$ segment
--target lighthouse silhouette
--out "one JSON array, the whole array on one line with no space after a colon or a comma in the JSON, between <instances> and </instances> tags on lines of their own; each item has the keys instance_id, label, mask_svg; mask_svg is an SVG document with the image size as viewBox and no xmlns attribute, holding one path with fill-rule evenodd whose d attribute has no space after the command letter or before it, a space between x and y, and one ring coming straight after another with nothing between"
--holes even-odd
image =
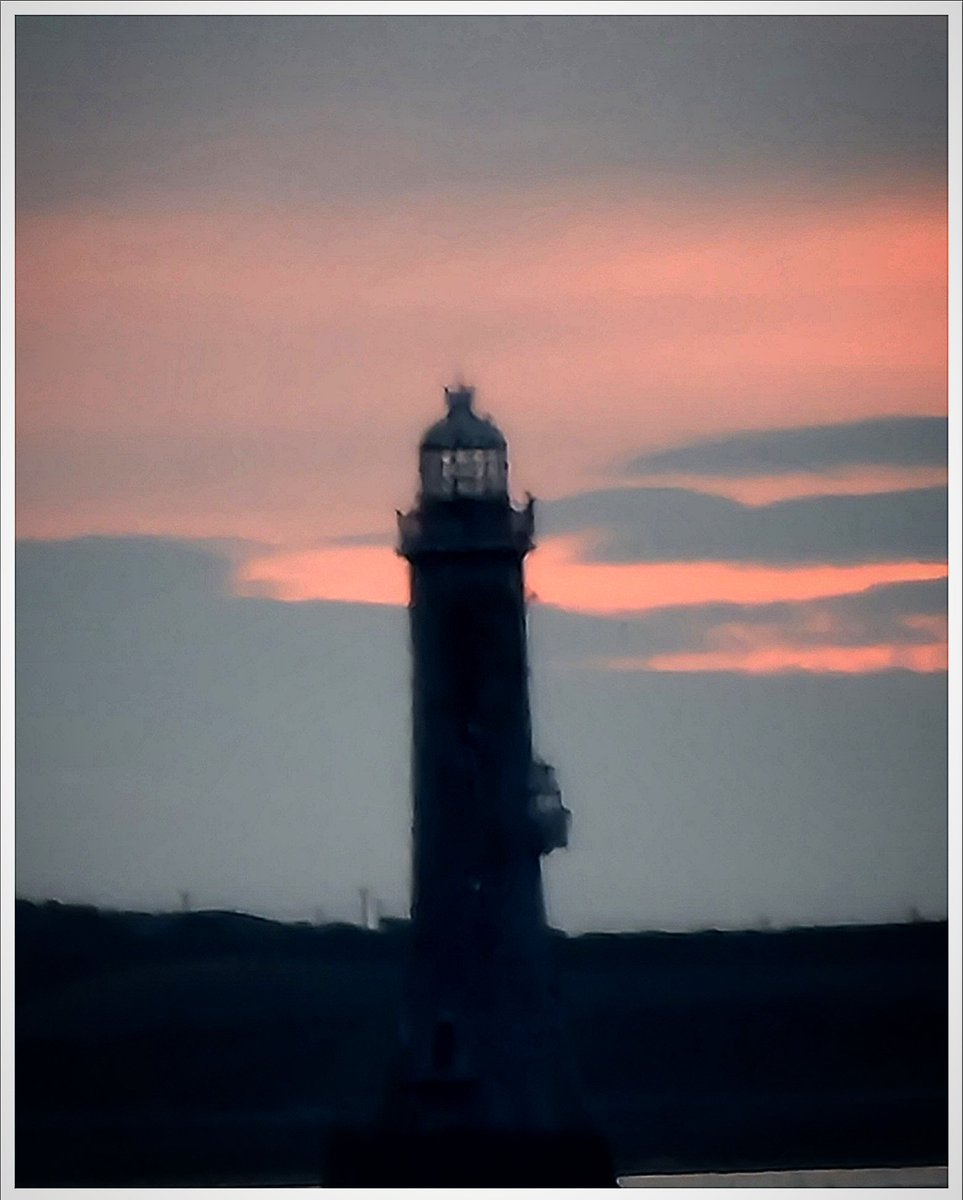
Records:
<instances>
[{"instance_id":1,"label":"lighthouse silhouette","mask_svg":"<svg viewBox=\"0 0 963 1200\"><path fill-rule=\"evenodd\" d=\"M601 1185L614 1183L603 1142L586 1128L553 992L541 873L542 856L567 844L569 820L552 767L533 756L523 567L534 536L534 500L518 508L509 497L507 442L493 422L475 412L473 388L461 384L445 389L446 412L423 436L419 449L420 490L414 509L400 514L398 551L410 564L410 628L412 659L412 893L410 958L399 1054L380 1131L339 1159L343 1180L413 1186Z\"/></svg>"}]
</instances>

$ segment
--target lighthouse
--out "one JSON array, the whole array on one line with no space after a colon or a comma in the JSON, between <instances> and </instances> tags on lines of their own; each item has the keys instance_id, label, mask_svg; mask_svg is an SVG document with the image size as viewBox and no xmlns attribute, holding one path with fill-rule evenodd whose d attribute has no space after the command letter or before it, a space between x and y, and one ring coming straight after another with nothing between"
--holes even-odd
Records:
<instances>
[{"instance_id":1,"label":"lighthouse","mask_svg":"<svg viewBox=\"0 0 963 1200\"><path fill-rule=\"evenodd\" d=\"M418 453L419 490L414 508L398 515L398 552L409 562L412 744L411 940L398 1055L379 1128L339 1148L330 1182L408 1186L588 1186L614 1183L605 1142L587 1130L554 996L542 882L542 858L568 842L569 820L553 768L533 753L523 564L534 543L534 500L516 506L510 496L506 439L492 421L475 411L473 388L460 385L445 389L445 412L421 438Z\"/></svg>"},{"instance_id":2,"label":"lighthouse","mask_svg":"<svg viewBox=\"0 0 963 1200\"><path fill-rule=\"evenodd\" d=\"M446 414L426 431L419 448L420 489L416 508L399 516L399 551L410 564L410 629L412 656L412 959L405 1033L406 1073L411 1120L420 1126L550 1129L565 1123L565 1095L546 960L547 936L541 877L541 856L567 843L568 820L551 767L533 758L523 566L534 539L534 501L517 508L509 498L507 444L497 426L475 412L473 389L461 386L445 389Z\"/></svg>"}]
</instances>

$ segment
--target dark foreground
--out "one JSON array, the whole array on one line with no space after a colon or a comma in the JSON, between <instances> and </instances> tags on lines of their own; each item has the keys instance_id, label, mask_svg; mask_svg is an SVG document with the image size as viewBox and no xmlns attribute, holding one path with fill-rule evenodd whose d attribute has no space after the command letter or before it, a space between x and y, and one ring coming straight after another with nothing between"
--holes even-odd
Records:
<instances>
[{"instance_id":1,"label":"dark foreground","mask_svg":"<svg viewBox=\"0 0 963 1200\"><path fill-rule=\"evenodd\" d=\"M399 924L376 934L345 926L286 925L229 913L150 915L17 903L17 1182L18 1186L306 1183L322 1178L325 1147L333 1130L362 1126L377 1108L396 1030L406 929ZM947 931L944 922L744 933L600 935L555 939L559 995L591 1116L608 1141L617 1174L822 1168L926 1166L947 1162Z\"/></svg>"}]
</instances>

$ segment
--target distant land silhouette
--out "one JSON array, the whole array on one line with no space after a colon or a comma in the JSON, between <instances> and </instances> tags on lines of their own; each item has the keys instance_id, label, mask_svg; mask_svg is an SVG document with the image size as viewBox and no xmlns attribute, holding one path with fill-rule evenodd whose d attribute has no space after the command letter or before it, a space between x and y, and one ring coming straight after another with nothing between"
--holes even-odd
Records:
<instances>
[{"instance_id":1,"label":"distant land silhouette","mask_svg":"<svg viewBox=\"0 0 963 1200\"><path fill-rule=\"evenodd\" d=\"M377 1104L395 1043L408 924L398 920L373 931L345 925L286 924L233 912L138 913L18 900L16 908L17 1068L17 1186L285 1183L318 1181L324 1130L346 1120L363 1120ZM611 1142L618 1173L946 1163L947 1145L947 925L922 921L903 925L804 928L779 931L553 935L558 995L592 1114Z\"/></svg>"}]
</instances>

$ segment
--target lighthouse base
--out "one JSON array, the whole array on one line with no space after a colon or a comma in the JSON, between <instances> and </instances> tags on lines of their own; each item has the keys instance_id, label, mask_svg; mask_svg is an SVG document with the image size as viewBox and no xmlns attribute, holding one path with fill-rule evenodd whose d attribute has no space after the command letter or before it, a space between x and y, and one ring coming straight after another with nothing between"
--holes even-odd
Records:
<instances>
[{"instance_id":1,"label":"lighthouse base","mask_svg":"<svg viewBox=\"0 0 963 1200\"><path fill-rule=\"evenodd\" d=\"M323 1186L334 1187L617 1187L608 1146L599 1135L584 1129L546 1132L463 1128L420 1132L374 1128L335 1131L326 1146Z\"/></svg>"}]
</instances>

